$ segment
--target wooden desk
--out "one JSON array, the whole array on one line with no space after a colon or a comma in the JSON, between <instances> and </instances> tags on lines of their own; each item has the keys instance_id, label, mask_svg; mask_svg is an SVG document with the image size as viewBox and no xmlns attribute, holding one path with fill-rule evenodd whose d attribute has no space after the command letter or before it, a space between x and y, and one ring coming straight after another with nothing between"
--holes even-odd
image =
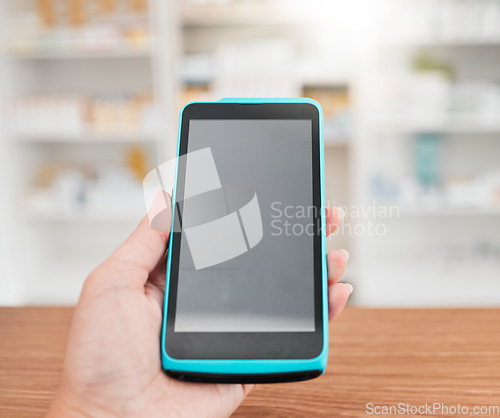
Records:
<instances>
[{"instance_id":1,"label":"wooden desk","mask_svg":"<svg viewBox=\"0 0 500 418\"><path fill-rule=\"evenodd\" d=\"M377 405L396 405L401 402L416 405L439 402L449 405L500 405L500 309L444 309L422 310L348 308L332 328L330 363L326 375L309 382L258 386L237 411L235 416L269 416L298 417L307 416L352 417L365 416L366 404L371 402ZM40 416L46 410L57 386L72 312L71 308L0 308L0 417Z\"/></svg>"}]
</instances>

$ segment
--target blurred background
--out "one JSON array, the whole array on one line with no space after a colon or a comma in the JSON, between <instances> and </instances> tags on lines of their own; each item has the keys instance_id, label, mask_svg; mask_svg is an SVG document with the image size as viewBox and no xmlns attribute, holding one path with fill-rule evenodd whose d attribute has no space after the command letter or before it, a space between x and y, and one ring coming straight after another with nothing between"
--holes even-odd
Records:
<instances>
[{"instance_id":1,"label":"blurred background","mask_svg":"<svg viewBox=\"0 0 500 418\"><path fill-rule=\"evenodd\" d=\"M366 306L500 306L500 0L313 0L305 1L281 0L0 0L0 305L75 304L85 277L131 232L145 212L141 180L148 171L174 155L179 111L185 103L196 100L217 100L223 97L312 97L321 103L325 116L326 198L332 204L343 206L348 214L341 230L328 242L329 248L346 248L351 254L345 279L355 286L351 304Z\"/></svg>"}]
</instances>

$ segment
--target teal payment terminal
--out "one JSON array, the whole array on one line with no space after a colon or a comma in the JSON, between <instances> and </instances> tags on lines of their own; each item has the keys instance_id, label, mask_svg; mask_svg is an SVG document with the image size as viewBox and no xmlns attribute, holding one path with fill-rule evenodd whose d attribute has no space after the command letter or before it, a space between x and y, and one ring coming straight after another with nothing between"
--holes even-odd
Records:
<instances>
[{"instance_id":1,"label":"teal payment terminal","mask_svg":"<svg viewBox=\"0 0 500 418\"><path fill-rule=\"evenodd\" d=\"M290 99L225 99L218 102L200 102L186 105L180 115L176 170L172 198L172 225L169 244L164 311L161 343L162 365L168 375L187 381L230 383L268 383L311 379L322 374L326 368L328 353L328 312L325 232L322 112L318 102L305 98Z\"/></svg>"}]
</instances>

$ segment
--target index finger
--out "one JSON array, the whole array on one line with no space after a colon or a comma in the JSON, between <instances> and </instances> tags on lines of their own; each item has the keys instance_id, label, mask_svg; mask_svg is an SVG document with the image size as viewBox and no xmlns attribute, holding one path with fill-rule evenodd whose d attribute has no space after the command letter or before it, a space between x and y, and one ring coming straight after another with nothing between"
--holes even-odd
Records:
<instances>
[{"instance_id":1,"label":"index finger","mask_svg":"<svg viewBox=\"0 0 500 418\"><path fill-rule=\"evenodd\" d=\"M343 208L339 207L325 207L325 214L326 232L326 236L330 235L338 229L343 220L345 216L345 212Z\"/></svg>"}]
</instances>

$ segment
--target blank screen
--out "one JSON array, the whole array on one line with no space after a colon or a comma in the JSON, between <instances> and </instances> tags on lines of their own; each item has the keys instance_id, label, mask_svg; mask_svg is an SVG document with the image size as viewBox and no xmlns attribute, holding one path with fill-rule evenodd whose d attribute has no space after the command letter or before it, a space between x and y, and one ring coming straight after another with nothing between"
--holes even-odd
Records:
<instances>
[{"instance_id":1,"label":"blank screen","mask_svg":"<svg viewBox=\"0 0 500 418\"><path fill-rule=\"evenodd\" d=\"M233 210L226 191L218 193L229 214L233 213L234 226L241 234L246 251L235 256L230 253L240 245L224 227L214 231L218 224L207 222L191 234L207 231L229 247L211 248L210 254L227 250L229 259L209 266L210 260L203 259L203 247L210 244L210 234L196 249L186 230L182 230L174 332L315 332L314 303L314 266L312 226L314 222L312 171L312 120L191 120L189 125L188 144L188 155L198 150L210 149L222 187L235 187L257 197L261 225L247 220L245 209ZM181 209L182 226L189 224L190 211ZM249 205L248 213L257 209ZM196 264L195 257L202 261ZM211 194L217 197L217 190ZM184 185L178 184L178 190Z\"/></svg>"}]
</instances>

